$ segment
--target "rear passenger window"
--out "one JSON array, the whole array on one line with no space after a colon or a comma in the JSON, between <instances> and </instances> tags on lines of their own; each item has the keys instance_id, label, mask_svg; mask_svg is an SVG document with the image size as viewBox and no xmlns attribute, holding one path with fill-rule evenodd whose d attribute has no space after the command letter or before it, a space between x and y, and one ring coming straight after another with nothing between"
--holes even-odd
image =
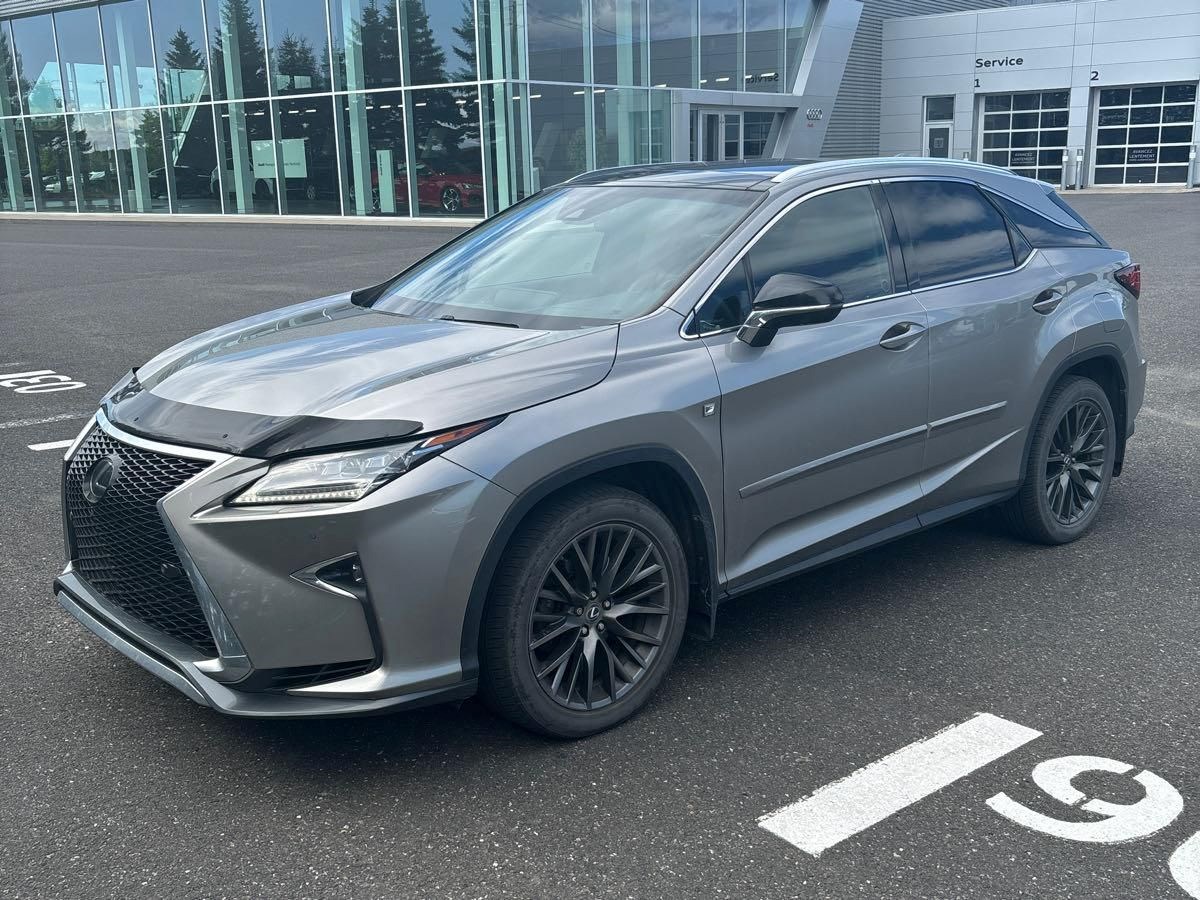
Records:
<instances>
[{"instance_id":1,"label":"rear passenger window","mask_svg":"<svg viewBox=\"0 0 1200 900\"><path fill-rule=\"evenodd\" d=\"M1097 247L1101 244L1091 233L1061 225L1025 206L1004 196L988 191L989 196L994 200L1034 247Z\"/></svg>"},{"instance_id":2,"label":"rear passenger window","mask_svg":"<svg viewBox=\"0 0 1200 900\"><path fill-rule=\"evenodd\" d=\"M1015 259L1005 220L973 185L961 182L920 180L885 184L885 191L902 234L906 236L905 259L910 278L915 274L919 279L919 287L926 287L1005 271L1014 267Z\"/></svg>"}]
</instances>

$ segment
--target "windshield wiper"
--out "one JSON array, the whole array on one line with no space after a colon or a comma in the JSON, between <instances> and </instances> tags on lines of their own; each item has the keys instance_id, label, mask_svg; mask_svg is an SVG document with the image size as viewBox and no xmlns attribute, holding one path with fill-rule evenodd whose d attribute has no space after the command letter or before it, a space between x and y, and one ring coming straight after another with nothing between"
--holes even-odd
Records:
<instances>
[{"instance_id":1,"label":"windshield wiper","mask_svg":"<svg viewBox=\"0 0 1200 900\"><path fill-rule=\"evenodd\" d=\"M520 326L515 323L510 322L458 317L451 315L445 315L438 317L442 320L473 324L477 324L488 325L511 328L519 328Z\"/></svg>"}]
</instances>

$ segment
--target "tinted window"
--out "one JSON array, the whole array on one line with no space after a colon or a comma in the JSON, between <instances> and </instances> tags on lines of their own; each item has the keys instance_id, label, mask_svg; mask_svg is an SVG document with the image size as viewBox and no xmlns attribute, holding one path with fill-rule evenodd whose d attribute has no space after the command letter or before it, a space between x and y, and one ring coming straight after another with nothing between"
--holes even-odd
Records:
<instances>
[{"instance_id":1,"label":"tinted window","mask_svg":"<svg viewBox=\"0 0 1200 900\"><path fill-rule=\"evenodd\" d=\"M1003 216L972 185L959 182L913 181L886 184L885 190L902 233L907 235L906 260L910 276L915 274L923 287L1004 271L1014 266L1014 255Z\"/></svg>"},{"instance_id":2,"label":"tinted window","mask_svg":"<svg viewBox=\"0 0 1200 900\"><path fill-rule=\"evenodd\" d=\"M1065 227L1006 197L989 192L990 196L995 200L1004 212L1034 247L1099 246L1099 242L1088 232Z\"/></svg>"},{"instance_id":3,"label":"tinted window","mask_svg":"<svg viewBox=\"0 0 1200 900\"><path fill-rule=\"evenodd\" d=\"M727 274L705 303L691 329L692 333L702 333L736 327L745 322L751 306L750 284L744 260L742 260Z\"/></svg>"}]
</instances>

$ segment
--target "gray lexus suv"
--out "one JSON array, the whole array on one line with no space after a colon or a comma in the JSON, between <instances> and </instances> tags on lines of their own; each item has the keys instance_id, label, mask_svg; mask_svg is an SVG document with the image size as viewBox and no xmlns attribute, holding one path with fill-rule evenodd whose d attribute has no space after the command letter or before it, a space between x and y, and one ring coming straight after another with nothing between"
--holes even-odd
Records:
<instances>
[{"instance_id":1,"label":"gray lexus suv","mask_svg":"<svg viewBox=\"0 0 1200 900\"><path fill-rule=\"evenodd\" d=\"M687 628L711 634L721 603L766 584L993 503L1021 537L1050 545L1075 540L1094 524L1113 477L1119 475L1146 383L1138 329L1139 266L1108 244L1046 186L993 167L949 161L888 159L809 163L677 164L598 171L536 194L452 241L387 282L221 326L169 349L120 380L65 456L63 490L68 565L55 583L59 603L108 643L197 702L237 716L286 717L365 714L482 694L491 707L526 728L565 738L612 727L642 706L664 678Z\"/></svg>"}]
</instances>

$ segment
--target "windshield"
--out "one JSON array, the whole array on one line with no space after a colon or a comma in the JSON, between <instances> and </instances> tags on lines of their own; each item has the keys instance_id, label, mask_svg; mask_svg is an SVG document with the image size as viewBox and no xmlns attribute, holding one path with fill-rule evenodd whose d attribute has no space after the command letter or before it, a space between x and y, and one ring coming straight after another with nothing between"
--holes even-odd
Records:
<instances>
[{"instance_id":1,"label":"windshield","mask_svg":"<svg viewBox=\"0 0 1200 900\"><path fill-rule=\"evenodd\" d=\"M449 318L531 328L563 329L615 323L653 311L678 286L760 197L759 193L726 189L608 185L566 187L546 192L501 214L389 283L371 306L382 311L423 318Z\"/></svg>"}]
</instances>

